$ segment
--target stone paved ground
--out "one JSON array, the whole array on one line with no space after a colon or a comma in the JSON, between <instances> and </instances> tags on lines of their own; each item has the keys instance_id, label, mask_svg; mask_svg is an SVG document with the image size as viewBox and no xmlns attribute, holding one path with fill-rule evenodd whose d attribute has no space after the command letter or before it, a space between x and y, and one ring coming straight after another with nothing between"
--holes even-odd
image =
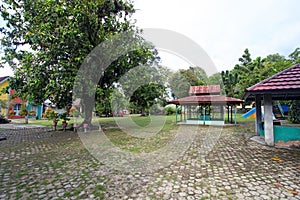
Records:
<instances>
[{"instance_id":1,"label":"stone paved ground","mask_svg":"<svg viewBox=\"0 0 300 200\"><path fill-rule=\"evenodd\" d=\"M0 141L0 199L300 199L300 152L263 146L250 140L243 134L230 132L229 129L225 129L213 149L205 157L200 150L205 141L203 135L199 133L190 148L181 159L159 171L145 174L141 173L130 174L116 171L111 168L100 163L94 158L85 149L76 133L72 132L49 132L45 129L38 128L34 129L14 130L0 130L0 136L6 136L8 140Z\"/></svg>"}]
</instances>

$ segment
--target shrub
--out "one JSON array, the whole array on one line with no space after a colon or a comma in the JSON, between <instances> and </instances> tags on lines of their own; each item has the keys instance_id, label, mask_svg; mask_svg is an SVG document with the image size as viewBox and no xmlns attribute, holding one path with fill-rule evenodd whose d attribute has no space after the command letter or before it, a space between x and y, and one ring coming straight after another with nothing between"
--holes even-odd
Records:
<instances>
[{"instance_id":1,"label":"shrub","mask_svg":"<svg viewBox=\"0 0 300 200\"><path fill-rule=\"evenodd\" d=\"M172 106L168 106L164 108L164 111L165 115L171 115L175 113L176 112L176 108Z\"/></svg>"},{"instance_id":2,"label":"shrub","mask_svg":"<svg viewBox=\"0 0 300 200\"><path fill-rule=\"evenodd\" d=\"M3 115L0 114L0 124L8 123L11 121L7 119L3 116Z\"/></svg>"},{"instance_id":3,"label":"shrub","mask_svg":"<svg viewBox=\"0 0 300 200\"><path fill-rule=\"evenodd\" d=\"M55 112L51 107L47 107L44 114L43 113L43 117L48 118L49 119L54 117L52 116L56 113Z\"/></svg>"},{"instance_id":4,"label":"shrub","mask_svg":"<svg viewBox=\"0 0 300 200\"><path fill-rule=\"evenodd\" d=\"M291 102L289 116L289 121L293 123L300 123L300 100L294 100Z\"/></svg>"},{"instance_id":5,"label":"shrub","mask_svg":"<svg viewBox=\"0 0 300 200\"><path fill-rule=\"evenodd\" d=\"M25 104L22 104L21 107L21 109L19 113L22 117L23 116L27 115L27 109Z\"/></svg>"},{"instance_id":6,"label":"shrub","mask_svg":"<svg viewBox=\"0 0 300 200\"><path fill-rule=\"evenodd\" d=\"M70 114L70 116L77 117L79 116L80 112L74 107L72 107L69 112Z\"/></svg>"},{"instance_id":7,"label":"shrub","mask_svg":"<svg viewBox=\"0 0 300 200\"><path fill-rule=\"evenodd\" d=\"M12 109L11 108L8 112L9 117L10 116L14 116L16 114L14 110Z\"/></svg>"},{"instance_id":8,"label":"shrub","mask_svg":"<svg viewBox=\"0 0 300 200\"><path fill-rule=\"evenodd\" d=\"M36 116L36 111L34 110L30 110L29 113L30 116Z\"/></svg>"}]
</instances>

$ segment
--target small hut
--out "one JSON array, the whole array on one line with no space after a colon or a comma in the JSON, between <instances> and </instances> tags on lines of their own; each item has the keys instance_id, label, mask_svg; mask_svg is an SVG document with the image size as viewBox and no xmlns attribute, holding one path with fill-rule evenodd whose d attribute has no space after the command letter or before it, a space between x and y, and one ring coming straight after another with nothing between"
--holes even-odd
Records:
<instances>
[{"instance_id":1,"label":"small hut","mask_svg":"<svg viewBox=\"0 0 300 200\"><path fill-rule=\"evenodd\" d=\"M300 128L296 127L279 126L273 122L272 109L273 111L273 100L300 100L300 63L293 66L278 73L273 76L262 81L250 87L245 90L244 99L255 100L257 110L256 111L256 129L257 135L263 136L267 145L272 146L277 142L281 141L285 142L292 141L300 141ZM265 117L264 118L264 124L262 120L261 109L262 101L263 101Z\"/></svg>"},{"instance_id":2,"label":"small hut","mask_svg":"<svg viewBox=\"0 0 300 200\"><path fill-rule=\"evenodd\" d=\"M220 85L208 85L204 86L191 86L189 90L189 96L169 101L167 103L176 105L176 123L188 124L207 125L224 125L225 123L234 124L236 123L236 105L237 105L243 102L243 100L235 98L229 97L224 96L220 94ZM227 111L227 117L225 116Z\"/></svg>"}]
</instances>

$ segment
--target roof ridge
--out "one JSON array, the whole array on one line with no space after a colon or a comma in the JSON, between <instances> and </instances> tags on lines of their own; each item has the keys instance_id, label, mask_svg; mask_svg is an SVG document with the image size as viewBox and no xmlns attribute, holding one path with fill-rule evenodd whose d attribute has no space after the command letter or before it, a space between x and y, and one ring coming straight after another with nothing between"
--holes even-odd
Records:
<instances>
[{"instance_id":1,"label":"roof ridge","mask_svg":"<svg viewBox=\"0 0 300 200\"><path fill-rule=\"evenodd\" d=\"M269 80L274 78L282 74L295 68L300 67L300 63L296 64L284 70L279 72L272 76L266 79L265 79L258 83L252 86L245 89L245 93L246 92L250 90L253 90L255 88L259 85L263 84L269 81Z\"/></svg>"}]
</instances>

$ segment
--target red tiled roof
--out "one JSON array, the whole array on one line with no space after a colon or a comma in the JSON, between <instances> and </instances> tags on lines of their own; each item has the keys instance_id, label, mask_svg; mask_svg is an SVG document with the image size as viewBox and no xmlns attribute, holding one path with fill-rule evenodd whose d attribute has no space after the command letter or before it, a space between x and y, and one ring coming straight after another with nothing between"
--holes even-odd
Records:
<instances>
[{"instance_id":1,"label":"red tiled roof","mask_svg":"<svg viewBox=\"0 0 300 200\"><path fill-rule=\"evenodd\" d=\"M263 91L278 90L283 90L300 89L300 64L297 64L285 70L280 72L275 75L256 84L246 89L245 92Z\"/></svg>"},{"instance_id":2,"label":"red tiled roof","mask_svg":"<svg viewBox=\"0 0 300 200\"><path fill-rule=\"evenodd\" d=\"M179 99L168 101L169 104L178 104L176 105L183 104L181 105L188 104L199 104L216 103L220 104L231 103L238 104L243 102L243 100L235 98L228 97L220 95L205 95L203 96L192 96L184 97Z\"/></svg>"},{"instance_id":3,"label":"red tiled roof","mask_svg":"<svg viewBox=\"0 0 300 200\"><path fill-rule=\"evenodd\" d=\"M26 102L26 101L23 100L18 97L16 97L10 100L10 101L16 104L22 104ZM10 94L11 96L16 92L14 90L10 90Z\"/></svg>"},{"instance_id":4,"label":"red tiled roof","mask_svg":"<svg viewBox=\"0 0 300 200\"><path fill-rule=\"evenodd\" d=\"M193 95L197 95L212 94L220 94L220 85L207 85L205 86L191 86L189 90L189 94Z\"/></svg>"}]
</instances>

